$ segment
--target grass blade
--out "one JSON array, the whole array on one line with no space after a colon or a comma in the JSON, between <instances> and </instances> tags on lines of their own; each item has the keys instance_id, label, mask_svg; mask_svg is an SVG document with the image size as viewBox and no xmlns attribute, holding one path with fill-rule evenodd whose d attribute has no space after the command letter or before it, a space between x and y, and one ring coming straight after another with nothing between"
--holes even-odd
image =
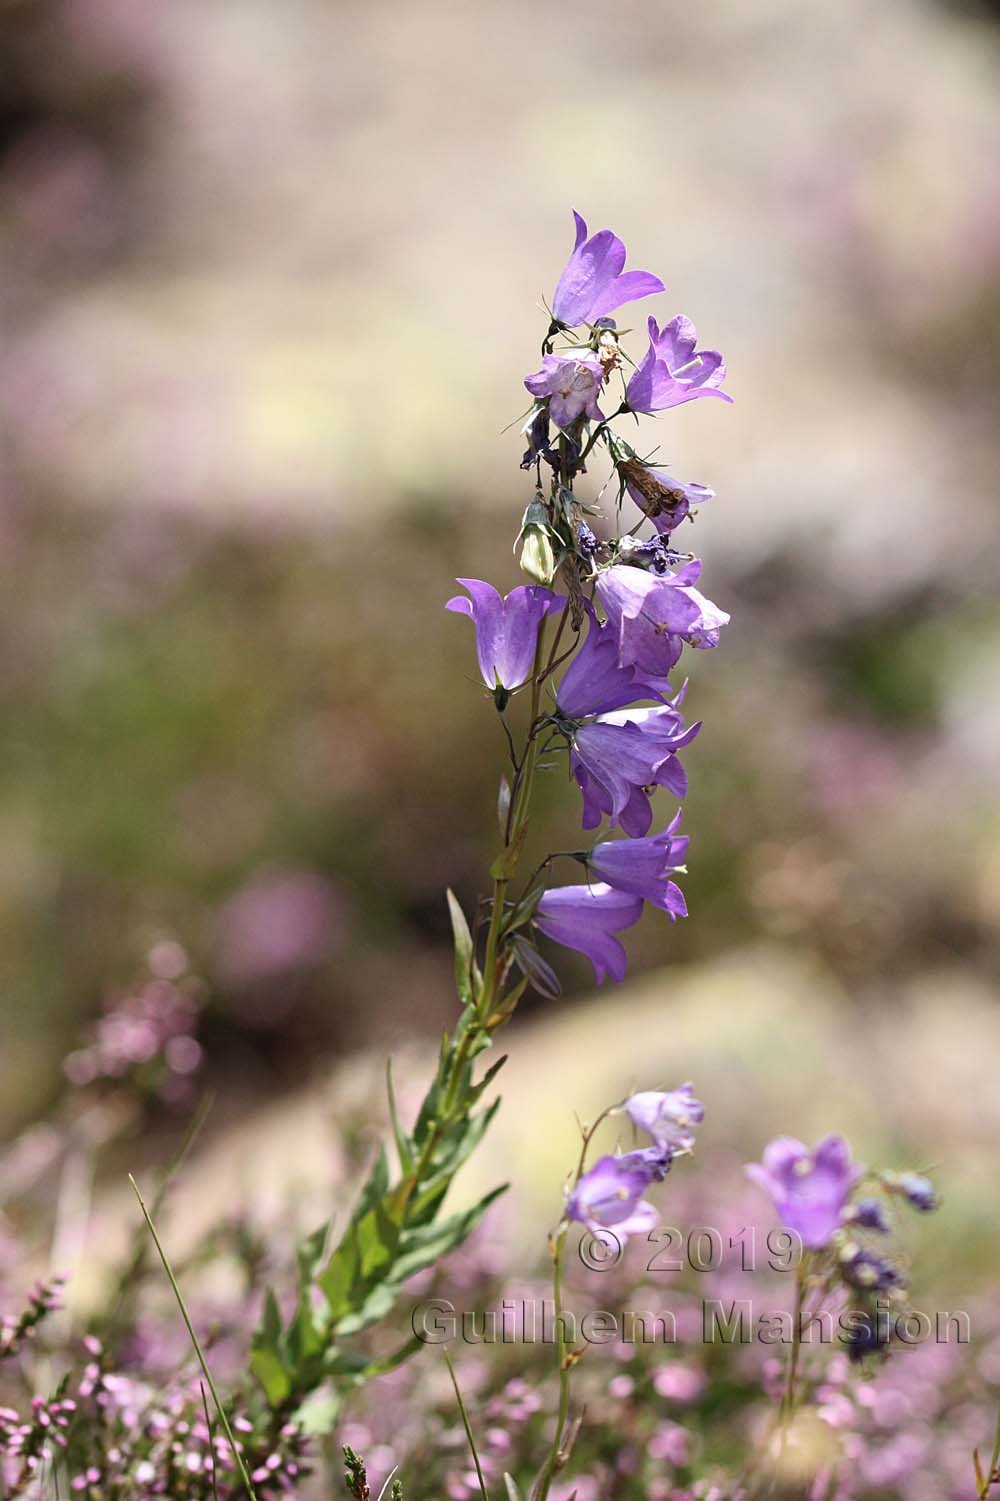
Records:
<instances>
[{"instance_id":1,"label":"grass blade","mask_svg":"<svg viewBox=\"0 0 1000 1501\"><path fill-rule=\"evenodd\" d=\"M446 1349L443 1353L455 1393L460 1412L474 1462L483 1501L489 1501L486 1485L468 1415L459 1387L452 1362Z\"/></svg>"},{"instance_id":2,"label":"grass blade","mask_svg":"<svg viewBox=\"0 0 1000 1501\"><path fill-rule=\"evenodd\" d=\"M224 1430L232 1448L233 1454L250 1501L257 1501L255 1490L223 1405L219 1396L171 1266L134 1177L129 1173L129 1181L137 1198L140 1208L173 1292Z\"/></svg>"}]
</instances>

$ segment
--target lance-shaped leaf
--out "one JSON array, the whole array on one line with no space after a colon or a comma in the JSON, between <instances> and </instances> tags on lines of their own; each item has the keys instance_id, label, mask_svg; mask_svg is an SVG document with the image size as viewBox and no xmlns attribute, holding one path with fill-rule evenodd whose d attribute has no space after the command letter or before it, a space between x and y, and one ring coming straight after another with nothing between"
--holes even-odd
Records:
<instances>
[{"instance_id":1,"label":"lance-shaped leaf","mask_svg":"<svg viewBox=\"0 0 1000 1501\"><path fill-rule=\"evenodd\" d=\"M446 892L453 935L455 963L455 976L458 995L464 1006L470 1005L474 999L473 969L474 965L474 948L471 933L463 911L450 887Z\"/></svg>"},{"instance_id":2,"label":"lance-shaped leaf","mask_svg":"<svg viewBox=\"0 0 1000 1501\"><path fill-rule=\"evenodd\" d=\"M442 1221L406 1233L401 1239L400 1250L393 1272L393 1281L400 1283L454 1249L465 1240L487 1209L510 1185L504 1184L494 1189L475 1205Z\"/></svg>"}]
</instances>

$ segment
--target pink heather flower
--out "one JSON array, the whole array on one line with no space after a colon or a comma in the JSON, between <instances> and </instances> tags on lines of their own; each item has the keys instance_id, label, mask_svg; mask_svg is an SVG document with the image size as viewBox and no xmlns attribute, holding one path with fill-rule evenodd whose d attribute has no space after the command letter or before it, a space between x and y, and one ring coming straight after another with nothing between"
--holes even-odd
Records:
<instances>
[{"instance_id":1,"label":"pink heather flower","mask_svg":"<svg viewBox=\"0 0 1000 1501\"><path fill-rule=\"evenodd\" d=\"M842 1223L843 1212L852 1191L863 1174L863 1168L852 1162L848 1143L841 1137L832 1135L823 1139L812 1152L800 1141L786 1137L775 1138L765 1149L761 1164L746 1165L746 1175L771 1195L779 1217L786 1228L799 1235L805 1247L815 1249L825 1247Z\"/></svg>"},{"instance_id":2,"label":"pink heather flower","mask_svg":"<svg viewBox=\"0 0 1000 1501\"><path fill-rule=\"evenodd\" d=\"M530 394L539 400L548 399L548 414L559 428L568 428L583 417L596 422L603 421L603 414L597 404L604 372L600 362L588 356L574 357L548 354L543 357L542 368L534 374L525 377L524 384Z\"/></svg>"},{"instance_id":3,"label":"pink heather flower","mask_svg":"<svg viewBox=\"0 0 1000 1501\"><path fill-rule=\"evenodd\" d=\"M659 1425L648 1442L647 1451L650 1457L656 1460L665 1461L676 1466L686 1466L690 1457L690 1439L685 1429L678 1424L668 1421Z\"/></svg>"},{"instance_id":4,"label":"pink heather flower","mask_svg":"<svg viewBox=\"0 0 1000 1501\"><path fill-rule=\"evenodd\" d=\"M643 271L623 272L627 252L622 241L609 230L605 229L589 237L586 222L574 209L576 233L573 251L559 278L552 304L554 318L565 325L575 326L583 322L593 323L627 303L665 290L662 281L653 274Z\"/></svg>"},{"instance_id":5,"label":"pink heather flower","mask_svg":"<svg viewBox=\"0 0 1000 1501\"><path fill-rule=\"evenodd\" d=\"M653 1386L657 1394L670 1401L680 1404L687 1404L697 1400L707 1386L707 1379L703 1371L681 1362L671 1361L658 1369L653 1378Z\"/></svg>"},{"instance_id":6,"label":"pink heather flower","mask_svg":"<svg viewBox=\"0 0 1000 1501\"><path fill-rule=\"evenodd\" d=\"M671 408L697 398L709 396L732 402L732 397L720 389L726 377L726 368L722 355L716 350L696 350L696 329L687 317L677 316L661 330L653 317L648 319L649 345L647 352L629 381L626 390L626 401L630 410L637 413L650 413Z\"/></svg>"},{"instance_id":7,"label":"pink heather flower","mask_svg":"<svg viewBox=\"0 0 1000 1501\"><path fill-rule=\"evenodd\" d=\"M547 614L561 609L566 601L542 586L520 586L503 598L493 586L481 580L458 578L459 582L472 598L457 596L449 600L445 607L449 611L469 616L475 624L478 663L484 681L490 690L511 690L522 685L531 674L542 620Z\"/></svg>"},{"instance_id":8,"label":"pink heather flower","mask_svg":"<svg viewBox=\"0 0 1000 1501\"><path fill-rule=\"evenodd\" d=\"M258 875L229 897L220 908L215 921L216 965L226 982L240 987L281 977L294 971L320 965L335 949L347 923L344 903L337 889L321 875L309 869L293 869Z\"/></svg>"}]
</instances>

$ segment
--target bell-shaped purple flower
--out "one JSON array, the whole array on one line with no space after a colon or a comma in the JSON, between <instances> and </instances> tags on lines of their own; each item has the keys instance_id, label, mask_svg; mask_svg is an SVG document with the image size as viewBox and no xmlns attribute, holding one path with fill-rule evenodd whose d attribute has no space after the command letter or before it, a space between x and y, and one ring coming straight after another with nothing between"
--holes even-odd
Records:
<instances>
[{"instance_id":1,"label":"bell-shaped purple flower","mask_svg":"<svg viewBox=\"0 0 1000 1501\"><path fill-rule=\"evenodd\" d=\"M612 826L619 824L633 839L647 834L653 817L648 788L663 787L682 800L687 793L687 777L676 753L695 738L701 727L700 721L687 729L677 707L673 703L612 712L580 725L573 734L571 749L571 769L584 797L583 828L596 828L605 814Z\"/></svg>"},{"instance_id":2,"label":"bell-shaped purple flower","mask_svg":"<svg viewBox=\"0 0 1000 1501\"><path fill-rule=\"evenodd\" d=\"M530 394L539 400L548 399L548 412L552 421L561 429L568 428L583 417L591 421L603 422L603 414L597 403L604 375L603 365L587 355L568 357L548 353L543 358L541 370L524 378L524 384Z\"/></svg>"},{"instance_id":3,"label":"bell-shaped purple flower","mask_svg":"<svg viewBox=\"0 0 1000 1501\"><path fill-rule=\"evenodd\" d=\"M668 1149L672 1152L689 1151L694 1145L694 1128L701 1124L705 1115L704 1105L694 1096L692 1083L688 1082L671 1091L643 1091L632 1095L625 1104L625 1111L635 1125L649 1134L659 1147Z\"/></svg>"},{"instance_id":4,"label":"bell-shaped purple flower","mask_svg":"<svg viewBox=\"0 0 1000 1501\"><path fill-rule=\"evenodd\" d=\"M460 578L456 580L467 590L470 597L456 596L448 601L445 609L471 617L475 625L478 663L484 681L490 690L511 690L522 685L532 673L541 622L548 613L560 610L566 602L564 598L541 586L519 586L503 598L491 584L480 580Z\"/></svg>"},{"instance_id":5,"label":"bell-shaped purple flower","mask_svg":"<svg viewBox=\"0 0 1000 1501\"><path fill-rule=\"evenodd\" d=\"M623 945L612 935L634 925L642 915L642 902L640 898L599 883L551 888L544 892L537 905L534 922L539 931L557 943L583 953L592 963L597 983L601 983L608 973L618 983L624 979L627 959Z\"/></svg>"},{"instance_id":6,"label":"bell-shaped purple flower","mask_svg":"<svg viewBox=\"0 0 1000 1501\"><path fill-rule=\"evenodd\" d=\"M669 536L687 517L693 508L701 505L714 498L715 492L710 488L694 482L680 482L665 470L645 464L633 457L618 462L619 475L630 497L651 521L661 536Z\"/></svg>"},{"instance_id":7,"label":"bell-shaped purple flower","mask_svg":"<svg viewBox=\"0 0 1000 1501\"><path fill-rule=\"evenodd\" d=\"M765 1149L761 1164L749 1164L745 1170L748 1177L770 1194L782 1223L800 1237L805 1248L816 1249L826 1246L842 1224L844 1208L864 1169L852 1162L848 1143L841 1137L833 1135L824 1138L812 1152L800 1141L786 1137L775 1138Z\"/></svg>"},{"instance_id":8,"label":"bell-shaped purple flower","mask_svg":"<svg viewBox=\"0 0 1000 1501\"><path fill-rule=\"evenodd\" d=\"M661 330L653 317L648 320L649 348L629 381L626 390L626 403L634 413L650 413L671 408L697 398L711 396L731 403L732 397L720 389L726 377L726 368L722 355L714 350L697 350L695 326L685 316L677 316Z\"/></svg>"},{"instance_id":9,"label":"bell-shaped purple flower","mask_svg":"<svg viewBox=\"0 0 1000 1501\"><path fill-rule=\"evenodd\" d=\"M684 642L698 649L712 649L718 646L721 630L730 620L729 614L721 609L694 587L700 577L702 570L701 560L693 558L673 575L673 586L684 590L688 599L697 605L699 612L697 621L684 634Z\"/></svg>"},{"instance_id":10,"label":"bell-shaped purple flower","mask_svg":"<svg viewBox=\"0 0 1000 1501\"><path fill-rule=\"evenodd\" d=\"M589 621L587 635L572 660L557 688L555 696L558 709L566 719L575 721L621 708L643 699L661 698L660 685L643 680L633 668L619 665L618 630L609 623L601 624L588 599L583 602Z\"/></svg>"},{"instance_id":11,"label":"bell-shaped purple flower","mask_svg":"<svg viewBox=\"0 0 1000 1501\"><path fill-rule=\"evenodd\" d=\"M622 241L609 230L603 230L589 237L586 221L574 210L576 233L574 249L560 276L553 299L552 312L556 320L571 327L584 322L593 323L631 301L663 291L665 286L657 276L645 271L623 272L627 252Z\"/></svg>"},{"instance_id":12,"label":"bell-shaped purple flower","mask_svg":"<svg viewBox=\"0 0 1000 1501\"><path fill-rule=\"evenodd\" d=\"M671 920L688 915L686 903L680 888L668 877L683 870L690 838L676 834L682 816L679 811L666 829L657 835L597 843L587 857L587 867L616 890L639 897L669 914Z\"/></svg>"},{"instance_id":13,"label":"bell-shaped purple flower","mask_svg":"<svg viewBox=\"0 0 1000 1501\"><path fill-rule=\"evenodd\" d=\"M696 559L674 574L656 574L620 563L599 572L595 589L612 627L617 631L619 664L634 667L644 677L656 679L666 677L679 658L685 640L697 648L717 645L721 628L730 618L694 587L702 567Z\"/></svg>"},{"instance_id":14,"label":"bell-shaped purple flower","mask_svg":"<svg viewBox=\"0 0 1000 1501\"><path fill-rule=\"evenodd\" d=\"M602 1158L580 1177L568 1197L565 1206L565 1218L584 1224L593 1233L598 1234L603 1230L611 1230L620 1242L632 1234L648 1233L657 1223L657 1210L641 1196L651 1183L664 1175L648 1152L633 1152L618 1156L609 1155Z\"/></svg>"}]
</instances>

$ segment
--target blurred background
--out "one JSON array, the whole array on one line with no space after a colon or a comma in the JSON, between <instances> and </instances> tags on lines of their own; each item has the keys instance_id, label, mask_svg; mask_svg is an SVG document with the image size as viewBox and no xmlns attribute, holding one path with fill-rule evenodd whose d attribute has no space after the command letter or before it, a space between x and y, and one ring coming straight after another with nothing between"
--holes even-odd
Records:
<instances>
[{"instance_id":1,"label":"blurred background","mask_svg":"<svg viewBox=\"0 0 1000 1501\"><path fill-rule=\"evenodd\" d=\"M0 10L0 234L4 336L0 353L0 622L0 1121L9 1136L51 1108L64 1087L100 1073L94 1019L125 996L184 992L170 1063L174 1095L199 1066L248 1140L301 1141L296 1099L330 1073L375 1088L357 1057L424 1047L453 1014L444 884L472 904L492 853L501 740L474 676L471 633L442 610L456 573L518 583L510 542L529 492L517 429L554 282L572 244L571 207L626 238L631 264L665 276L664 315L684 311L728 358L734 405L694 403L646 429L678 474L719 492L697 521L707 592L734 615L719 652L694 655L689 709L706 727L689 753L690 922L646 921L628 937L634 980L592 1002L588 967L560 953L563 1001L526 1001L513 1034L509 1089L561 1121L625 1086L652 1057L667 1079L695 1067L724 1142L756 1151L767 1130L849 1129L869 1144L938 1160L972 1215L994 1184L1000 876L997 348L1000 344L1000 128L996 8L918 0L573 5L231 0L7 0ZM578 823L578 796L553 775L536 841L562 847ZM544 1170L562 1175L566 1138L556 1131ZM499 1153L518 1151L516 1110L497 1138ZM556 1058L565 1085L541 1101Z\"/></svg>"}]
</instances>

